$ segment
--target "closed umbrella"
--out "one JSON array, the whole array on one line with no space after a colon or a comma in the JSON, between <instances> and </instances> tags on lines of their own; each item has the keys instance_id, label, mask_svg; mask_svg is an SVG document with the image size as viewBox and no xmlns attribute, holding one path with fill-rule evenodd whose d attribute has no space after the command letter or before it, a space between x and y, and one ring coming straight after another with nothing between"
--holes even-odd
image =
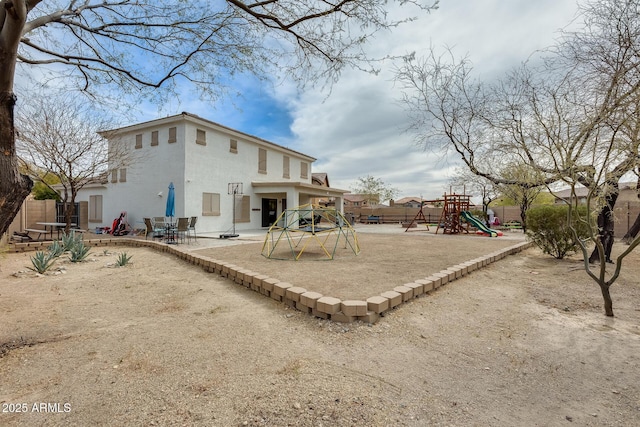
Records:
<instances>
[{"instance_id":1,"label":"closed umbrella","mask_svg":"<svg viewBox=\"0 0 640 427\"><path fill-rule=\"evenodd\" d=\"M168 189L169 189L166 202L166 209L165 216L171 218L171 222L173 221L172 220L175 215L175 190L173 182L172 181L169 185Z\"/></svg>"}]
</instances>

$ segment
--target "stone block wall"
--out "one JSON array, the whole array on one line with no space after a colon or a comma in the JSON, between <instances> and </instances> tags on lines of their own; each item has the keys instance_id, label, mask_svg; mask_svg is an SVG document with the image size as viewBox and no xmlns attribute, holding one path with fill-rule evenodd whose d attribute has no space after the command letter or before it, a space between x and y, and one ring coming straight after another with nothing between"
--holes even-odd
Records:
<instances>
[{"instance_id":1,"label":"stone block wall","mask_svg":"<svg viewBox=\"0 0 640 427\"><path fill-rule=\"evenodd\" d=\"M505 257L519 252L532 246L531 242L523 242L448 268L411 282L396 286L392 289L369 297L364 300L341 300L335 297L327 296L301 286L278 280L244 268L240 266L182 250L180 245L171 245L160 242L133 238L104 236L106 237L86 240L85 244L92 246L117 246L148 247L161 252L169 253L210 273L218 275L307 314L320 318L345 323L356 321L375 323L380 316L408 301L426 295L447 284ZM50 242L30 242L13 244L15 252L46 250Z\"/></svg>"}]
</instances>

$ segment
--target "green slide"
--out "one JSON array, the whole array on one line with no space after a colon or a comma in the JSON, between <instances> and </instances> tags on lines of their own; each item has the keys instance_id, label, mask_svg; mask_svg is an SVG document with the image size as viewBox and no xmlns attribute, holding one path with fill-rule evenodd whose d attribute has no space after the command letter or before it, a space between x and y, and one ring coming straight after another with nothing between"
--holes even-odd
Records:
<instances>
[{"instance_id":1,"label":"green slide","mask_svg":"<svg viewBox=\"0 0 640 427\"><path fill-rule=\"evenodd\" d=\"M487 227L481 220L474 216L468 211L464 211L460 214L466 221L479 230L484 233L489 235L491 237L496 237L502 234L501 232L492 229Z\"/></svg>"}]
</instances>

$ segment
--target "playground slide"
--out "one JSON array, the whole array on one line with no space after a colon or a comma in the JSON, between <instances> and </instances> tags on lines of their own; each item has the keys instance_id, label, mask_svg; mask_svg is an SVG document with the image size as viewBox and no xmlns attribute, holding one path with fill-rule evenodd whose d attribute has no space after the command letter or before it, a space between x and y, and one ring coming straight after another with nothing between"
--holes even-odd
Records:
<instances>
[{"instance_id":1,"label":"playground slide","mask_svg":"<svg viewBox=\"0 0 640 427\"><path fill-rule=\"evenodd\" d=\"M462 211L461 215L464 219L474 227L475 227L482 232L489 235L491 237L496 237L502 235L502 233L498 231L488 228L481 220L477 218L467 211Z\"/></svg>"}]
</instances>

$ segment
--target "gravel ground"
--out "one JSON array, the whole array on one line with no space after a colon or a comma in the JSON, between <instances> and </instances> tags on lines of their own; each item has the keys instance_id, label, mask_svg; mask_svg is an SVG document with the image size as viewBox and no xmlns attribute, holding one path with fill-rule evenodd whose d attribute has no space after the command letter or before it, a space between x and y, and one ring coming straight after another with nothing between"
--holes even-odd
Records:
<instances>
[{"instance_id":1,"label":"gravel ground","mask_svg":"<svg viewBox=\"0 0 640 427\"><path fill-rule=\"evenodd\" d=\"M598 287L587 277L576 257L559 262L531 249L498 262L391 311L375 324L341 324L311 317L169 256L142 248L94 249L88 263L57 262L54 272L40 277L27 270L30 254L4 254L0 259L0 426L166 425L171 426L396 426L486 426L542 425L620 426L635 425L640 417L640 314L639 255L633 254L612 291L616 318L604 317ZM361 288L381 274L382 264L369 252L396 253L411 240L424 247L406 254L398 278L413 264L418 278L430 274L421 260L470 254L472 243L496 244L498 239L456 236L441 241L439 236L397 235L397 240L363 233L363 254L351 260L366 267L346 269L362 279L346 278L344 282ZM323 283L313 271L294 263L277 261L280 274L303 270L308 284ZM255 257L250 240L243 251L227 250L239 266ZM121 250L133 256L131 265L117 269L112 265ZM323 262L322 277L335 275L339 263ZM193 250L219 250L200 242ZM245 267L260 271L255 264Z\"/></svg>"}]
</instances>

